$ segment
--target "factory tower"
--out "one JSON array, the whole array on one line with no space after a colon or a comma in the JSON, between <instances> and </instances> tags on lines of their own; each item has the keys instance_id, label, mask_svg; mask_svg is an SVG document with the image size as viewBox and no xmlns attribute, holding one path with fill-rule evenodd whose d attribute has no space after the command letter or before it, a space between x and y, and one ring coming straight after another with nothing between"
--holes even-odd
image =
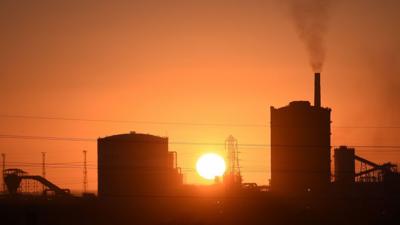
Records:
<instances>
[{"instance_id":1,"label":"factory tower","mask_svg":"<svg viewBox=\"0 0 400 225\"><path fill-rule=\"evenodd\" d=\"M320 74L315 72L314 95L314 103L313 107L308 101L295 101L286 106L279 108L271 107L271 173L271 190L282 195L296 195L310 193L317 193L325 191L329 186L331 177L330 164L330 122L331 109L321 107L320 78Z\"/></svg>"}]
</instances>

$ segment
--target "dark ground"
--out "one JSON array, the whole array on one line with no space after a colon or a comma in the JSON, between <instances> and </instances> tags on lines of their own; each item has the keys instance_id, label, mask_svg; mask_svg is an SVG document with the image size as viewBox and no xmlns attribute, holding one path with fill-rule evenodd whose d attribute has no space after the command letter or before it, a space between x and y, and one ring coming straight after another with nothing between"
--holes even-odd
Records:
<instances>
[{"instance_id":1,"label":"dark ground","mask_svg":"<svg viewBox=\"0 0 400 225\"><path fill-rule=\"evenodd\" d=\"M358 224L370 225L391 224L396 225L400 224L400 197L393 195L363 195L359 194L347 195L332 194L323 196L308 196L289 198L278 197L268 193L245 193L240 195L236 194L213 196L198 196L190 195L168 196L123 196L116 198L108 199L68 197L58 198L28 197L29 196L3 197L0 201L0 224L11 225L23 225L27 224L38 225L120 225L139 224L184 225L265 224L283 225L288 224L294 225L311 224L353 225Z\"/></svg>"}]
</instances>

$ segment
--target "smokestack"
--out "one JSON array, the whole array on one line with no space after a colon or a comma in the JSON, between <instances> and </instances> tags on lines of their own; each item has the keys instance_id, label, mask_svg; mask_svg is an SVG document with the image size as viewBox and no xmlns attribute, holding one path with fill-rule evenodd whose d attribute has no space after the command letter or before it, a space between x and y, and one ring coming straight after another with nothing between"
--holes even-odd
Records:
<instances>
[{"instance_id":1,"label":"smokestack","mask_svg":"<svg viewBox=\"0 0 400 225\"><path fill-rule=\"evenodd\" d=\"M314 88L314 106L317 107L321 107L321 101L320 84L320 73L315 73Z\"/></svg>"}]
</instances>

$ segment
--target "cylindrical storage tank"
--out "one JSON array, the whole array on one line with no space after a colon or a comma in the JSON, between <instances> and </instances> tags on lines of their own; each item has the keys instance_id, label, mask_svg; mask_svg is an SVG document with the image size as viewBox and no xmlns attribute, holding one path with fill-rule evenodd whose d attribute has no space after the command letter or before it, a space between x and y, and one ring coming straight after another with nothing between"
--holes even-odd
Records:
<instances>
[{"instance_id":1,"label":"cylindrical storage tank","mask_svg":"<svg viewBox=\"0 0 400 225\"><path fill-rule=\"evenodd\" d=\"M131 132L132 133L116 135L98 139L98 193L99 197L126 197L147 194L162 193L168 183L168 138L159 137L151 135Z\"/></svg>"},{"instance_id":2,"label":"cylindrical storage tank","mask_svg":"<svg viewBox=\"0 0 400 225\"><path fill-rule=\"evenodd\" d=\"M334 152L334 166L335 182L339 184L351 184L355 182L355 149L353 148L349 148L345 146L339 146L341 147L335 149Z\"/></svg>"}]
</instances>

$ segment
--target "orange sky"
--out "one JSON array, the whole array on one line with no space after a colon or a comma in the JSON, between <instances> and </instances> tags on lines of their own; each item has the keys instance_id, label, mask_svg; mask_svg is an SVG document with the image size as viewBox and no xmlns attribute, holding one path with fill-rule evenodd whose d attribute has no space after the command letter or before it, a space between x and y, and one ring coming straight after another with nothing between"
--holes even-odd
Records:
<instances>
[{"instance_id":1,"label":"orange sky","mask_svg":"<svg viewBox=\"0 0 400 225\"><path fill-rule=\"evenodd\" d=\"M310 67L306 50L297 35L289 15L285 1L185 1L143 1L139 4L128 1L36 1L28 2L0 1L0 114L119 120L238 124L269 124L269 106L285 106L289 101L303 99L312 101L313 72ZM399 2L394 0L356 0L352 1L333 1L326 38L327 54L322 76L322 104L332 108L332 145L399 145L399 129L335 128L339 126L400 126L400 92L400 33ZM223 145L172 144L178 142L201 143L222 143L230 133L242 144L269 144L269 127L164 125L153 124L13 119L0 117L0 134L91 138L135 131L170 137L170 149L178 152L178 162L185 172L185 178L188 183L199 183L203 180L193 171L197 157L204 152L213 151L224 154ZM7 153L7 160L35 175L41 172L40 167L21 163L41 163L41 152L47 152L47 163L82 162L82 149L88 150L90 190L97 188L96 161L96 142L88 142L0 139L0 152ZM245 182L269 183L269 147L240 147L241 164ZM47 168L47 177L64 188L81 189L82 169L63 164ZM376 161L400 161L399 149L359 149L357 154Z\"/></svg>"}]
</instances>

